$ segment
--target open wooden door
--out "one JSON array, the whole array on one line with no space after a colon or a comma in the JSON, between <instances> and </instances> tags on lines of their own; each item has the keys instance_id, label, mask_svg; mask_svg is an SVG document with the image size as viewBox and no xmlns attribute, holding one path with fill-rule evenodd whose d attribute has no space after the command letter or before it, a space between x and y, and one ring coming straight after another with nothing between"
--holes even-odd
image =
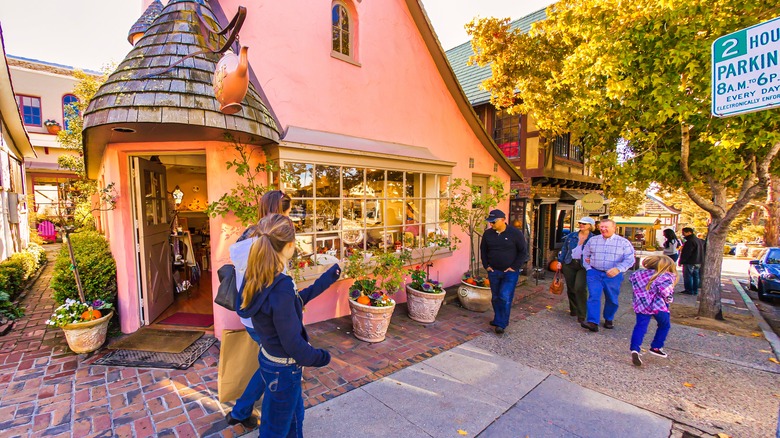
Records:
<instances>
[{"instance_id":1,"label":"open wooden door","mask_svg":"<svg viewBox=\"0 0 780 438\"><path fill-rule=\"evenodd\" d=\"M153 162L134 156L132 160L135 195L135 218L141 275L142 317L143 324L151 324L174 300L174 290L172 281L170 247L169 241L171 217L168 210L165 167L160 163Z\"/></svg>"}]
</instances>

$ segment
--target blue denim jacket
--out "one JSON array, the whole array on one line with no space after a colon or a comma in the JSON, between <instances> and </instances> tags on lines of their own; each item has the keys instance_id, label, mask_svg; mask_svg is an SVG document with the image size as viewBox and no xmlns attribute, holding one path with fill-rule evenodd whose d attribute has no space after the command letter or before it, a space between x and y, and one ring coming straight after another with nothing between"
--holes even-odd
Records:
<instances>
[{"instance_id":1,"label":"blue denim jacket","mask_svg":"<svg viewBox=\"0 0 780 438\"><path fill-rule=\"evenodd\" d=\"M572 250L578 245L579 239L579 232L573 232L568 234L564 240L563 246L560 251L558 255L558 261L563 264L567 264L571 263L572 259ZM583 245L588 242L588 240L596 235L595 234L591 232L587 238Z\"/></svg>"}]
</instances>

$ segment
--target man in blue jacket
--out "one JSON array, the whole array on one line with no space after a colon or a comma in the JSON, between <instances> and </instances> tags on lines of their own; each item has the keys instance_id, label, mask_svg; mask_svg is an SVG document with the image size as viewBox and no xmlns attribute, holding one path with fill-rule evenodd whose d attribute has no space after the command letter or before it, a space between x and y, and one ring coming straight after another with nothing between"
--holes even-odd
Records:
<instances>
[{"instance_id":1,"label":"man in blue jacket","mask_svg":"<svg viewBox=\"0 0 780 438\"><path fill-rule=\"evenodd\" d=\"M528 259L528 253L526 241L520 230L507 224L504 212L500 210L491 210L486 220L493 225L484 232L480 248L482 265L488 273L492 297L492 305L494 312L494 319L489 324L495 327L496 334L503 334L509 322L510 312L520 271Z\"/></svg>"}]
</instances>

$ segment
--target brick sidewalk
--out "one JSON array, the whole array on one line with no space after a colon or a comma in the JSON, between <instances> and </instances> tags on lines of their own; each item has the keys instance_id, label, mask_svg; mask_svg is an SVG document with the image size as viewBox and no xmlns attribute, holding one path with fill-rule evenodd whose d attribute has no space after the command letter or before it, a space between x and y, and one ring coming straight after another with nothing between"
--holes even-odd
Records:
<instances>
[{"instance_id":1,"label":"brick sidewalk","mask_svg":"<svg viewBox=\"0 0 780 438\"><path fill-rule=\"evenodd\" d=\"M49 328L44 324L55 307L50 286L55 254L50 251L48 264L23 301L27 313L6 336L0 337L0 437L37 436L70 437L148 437L233 437L247 432L239 425L230 428L223 419L230 407L217 402L217 386L219 343L211 347L187 371L90 365L104 352L90 355L76 355L68 351L61 329ZM306 408L315 405L461 344L489 330L490 312L482 314L468 311L453 303L442 307L436 323L424 325L407 318L405 304L396 308L385 342L370 344L357 340L352 334L351 318L347 316L307 326L314 345L329 350L334 358L328 367L305 369L303 386ZM537 284L529 279L530 285L519 286L511 321L520 320L558 302L562 297L546 294L550 279Z\"/></svg>"}]
</instances>

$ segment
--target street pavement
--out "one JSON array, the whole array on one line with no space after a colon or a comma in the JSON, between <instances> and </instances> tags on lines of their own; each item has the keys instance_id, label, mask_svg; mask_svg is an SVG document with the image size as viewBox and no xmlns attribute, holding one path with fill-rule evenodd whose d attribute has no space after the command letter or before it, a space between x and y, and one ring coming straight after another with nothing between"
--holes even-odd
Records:
<instances>
[{"instance_id":1,"label":"street pavement","mask_svg":"<svg viewBox=\"0 0 780 438\"><path fill-rule=\"evenodd\" d=\"M628 346L635 317L631 305L631 286L624 282L614 329L591 333L581 328L568 313L568 305L562 299L531 316L511 325L503 336L487 333L465 344L307 410L305 437L364 436L454 437L459 436L501 437L710 437L722 433L735 437L768 437L777 434L779 366L768 358L773 357L768 342L760 336L748 338L673 324L666 346L669 358L663 359L643 353L643 367L632 366ZM724 305L725 314L749 312L730 281L724 281L724 296L735 303ZM678 300L694 306L697 298L678 294ZM652 324L644 345L646 351L656 324Z\"/></svg>"},{"instance_id":2,"label":"street pavement","mask_svg":"<svg viewBox=\"0 0 780 438\"><path fill-rule=\"evenodd\" d=\"M778 365L772 362L769 344L761 337L742 338L674 324L667 344L668 360L648 356L641 369L631 365L627 346L634 319L630 306L631 293L625 283L615 329L591 333L583 329L569 316L565 298L547 293L551 277L520 286L508 331L499 337L490 330L491 312L471 313L452 302L443 307L435 324L419 324L409 319L403 304L394 313L386 342L370 345L352 337L349 316L307 326L314 345L332 352L334 360L327 367L304 370L305 430L307 437L433 436L532 437L656 437L709 437L721 432L737 437L774 436L778 410ZM187 370L93 366L102 353L78 356L68 352L60 331L44 325L53 308L50 262L25 297L26 314L7 335L0 337L0 437L191 437L257 436L257 432L226 424L224 417L232 405L219 403L216 396L219 343L212 347ZM749 312L730 280L724 282L725 312ZM679 301L695 305L695 297L679 296Z\"/></svg>"}]
</instances>

